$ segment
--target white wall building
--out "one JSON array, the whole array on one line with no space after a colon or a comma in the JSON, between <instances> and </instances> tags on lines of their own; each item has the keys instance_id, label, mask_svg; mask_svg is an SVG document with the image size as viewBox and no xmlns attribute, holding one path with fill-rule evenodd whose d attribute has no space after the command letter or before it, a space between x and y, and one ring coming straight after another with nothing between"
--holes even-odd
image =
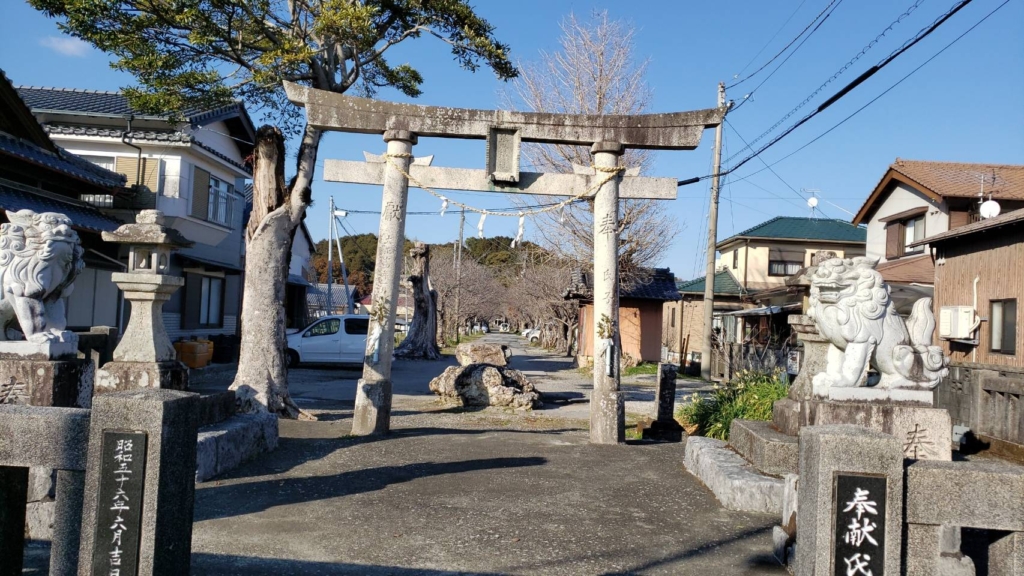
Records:
<instances>
[{"instance_id":1,"label":"white wall building","mask_svg":"<svg viewBox=\"0 0 1024 576\"><path fill-rule=\"evenodd\" d=\"M164 321L172 339L235 333L241 300L241 275L243 268L244 181L251 176L244 159L252 152L255 130L243 105L236 103L213 110L187 112L182 122L171 122L168 117L135 113L120 93L52 88L18 87L19 94L56 144L96 164L125 175L131 192L106 195L84 195L81 199L124 221L132 220L139 209L154 208L163 211L170 225L196 244L178 253L172 263L172 272L184 276L187 282L164 306ZM107 281L93 281L93 290L115 291ZM68 310L80 309L74 302L79 293L77 286ZM87 277L82 286L90 286Z\"/></svg>"},{"instance_id":2,"label":"white wall building","mask_svg":"<svg viewBox=\"0 0 1024 576\"><path fill-rule=\"evenodd\" d=\"M893 289L893 298L901 312L910 312L906 308L921 296L932 296L935 272L930 246L912 244L947 231L980 220L979 207L982 200L994 199L1000 204L1004 212L1024 207L1024 165L1005 165L904 160L899 158L889 167L852 221L853 225L867 224L866 256L879 259L878 270Z\"/></svg>"}]
</instances>

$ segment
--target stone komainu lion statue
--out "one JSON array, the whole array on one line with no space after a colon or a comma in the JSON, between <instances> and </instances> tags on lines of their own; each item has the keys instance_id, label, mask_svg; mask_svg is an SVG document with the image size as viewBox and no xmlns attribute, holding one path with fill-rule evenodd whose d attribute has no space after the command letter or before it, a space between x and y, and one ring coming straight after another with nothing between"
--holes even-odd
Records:
<instances>
[{"instance_id":1,"label":"stone komainu lion statue","mask_svg":"<svg viewBox=\"0 0 1024 576\"><path fill-rule=\"evenodd\" d=\"M813 382L815 388L864 386L868 365L881 374L880 388L933 389L948 372L948 361L940 347L931 345L935 323L930 298L922 298L915 303L909 321L905 324L890 300L889 287L874 268L878 260L859 257L851 259L833 258L819 264L811 275L810 308L809 314L815 321L821 334L831 341L826 372L815 375Z\"/></svg>"},{"instance_id":2,"label":"stone komainu lion statue","mask_svg":"<svg viewBox=\"0 0 1024 576\"><path fill-rule=\"evenodd\" d=\"M0 226L0 340L7 340L7 329L16 317L27 340L40 343L52 340L62 340L66 324L65 298L72 292L74 280L84 267L83 252L77 233L71 228L71 221L67 216L57 213L35 213L29 209L16 212L6 212L9 222Z\"/></svg>"}]
</instances>

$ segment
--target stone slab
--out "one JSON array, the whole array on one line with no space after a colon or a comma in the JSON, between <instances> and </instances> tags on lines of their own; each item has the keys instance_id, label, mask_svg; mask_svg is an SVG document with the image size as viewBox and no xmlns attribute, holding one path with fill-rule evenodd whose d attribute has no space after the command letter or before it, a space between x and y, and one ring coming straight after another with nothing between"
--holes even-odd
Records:
<instances>
[{"instance_id":1,"label":"stone slab","mask_svg":"<svg viewBox=\"0 0 1024 576\"><path fill-rule=\"evenodd\" d=\"M30 502L26 503L25 512L25 537L27 541L36 542L48 542L52 539L56 505L56 501L52 501Z\"/></svg>"},{"instance_id":2,"label":"stone slab","mask_svg":"<svg viewBox=\"0 0 1024 576\"><path fill-rule=\"evenodd\" d=\"M932 406L934 394L932 390L924 389L867 387L837 387L833 386L828 388L827 398L831 401L876 402L883 402L927 406Z\"/></svg>"},{"instance_id":3,"label":"stone slab","mask_svg":"<svg viewBox=\"0 0 1024 576\"><path fill-rule=\"evenodd\" d=\"M496 343L480 342L482 343L465 343L459 344L456 348L455 355L457 360L461 366L466 366L481 363L504 367L508 365L508 361L512 354L511 350L508 346Z\"/></svg>"},{"instance_id":4,"label":"stone slab","mask_svg":"<svg viewBox=\"0 0 1024 576\"><path fill-rule=\"evenodd\" d=\"M798 499L799 474L787 474L783 479L784 483L783 498L782 523L781 527L792 537L795 537L797 524L798 507L799 497Z\"/></svg>"},{"instance_id":5,"label":"stone slab","mask_svg":"<svg viewBox=\"0 0 1024 576\"><path fill-rule=\"evenodd\" d=\"M84 470L86 465L86 447L89 434L90 410L71 408L0 405L0 466L41 467L69 470Z\"/></svg>"},{"instance_id":6,"label":"stone slab","mask_svg":"<svg viewBox=\"0 0 1024 576\"><path fill-rule=\"evenodd\" d=\"M851 424L893 435L900 441L906 458L932 460L952 460L952 422L946 409L903 405L844 402L814 402L813 407L813 421L815 425L838 425Z\"/></svg>"},{"instance_id":7,"label":"stone slab","mask_svg":"<svg viewBox=\"0 0 1024 576\"><path fill-rule=\"evenodd\" d=\"M6 359L0 360L0 404L28 404L38 406L55 406L88 408L91 404L95 369L92 361L72 358L64 360L38 360Z\"/></svg>"},{"instance_id":8,"label":"stone slab","mask_svg":"<svg viewBox=\"0 0 1024 576\"><path fill-rule=\"evenodd\" d=\"M1024 576L1024 533L1016 532L1005 536L992 544L989 548L989 576Z\"/></svg>"},{"instance_id":9,"label":"stone slab","mask_svg":"<svg viewBox=\"0 0 1024 576\"><path fill-rule=\"evenodd\" d=\"M702 437L689 437L686 442L684 464L687 470L703 482L715 495L725 508L732 510L759 512L780 515L782 510L783 481L759 473L740 456L728 448L725 441Z\"/></svg>"},{"instance_id":10,"label":"stone slab","mask_svg":"<svg viewBox=\"0 0 1024 576\"><path fill-rule=\"evenodd\" d=\"M940 524L997 530L1024 531L1024 467L1003 462L974 460L966 462L917 461L907 468L907 492L906 515L908 522L920 524Z\"/></svg>"},{"instance_id":11,"label":"stone slab","mask_svg":"<svg viewBox=\"0 0 1024 576\"><path fill-rule=\"evenodd\" d=\"M897 576L900 572L901 558L903 491L903 451L900 442L889 434L852 425L834 425L830 426L809 426L802 429L800 435L800 466L797 544L795 571L797 576L831 575L837 573L835 563L843 560L835 558L837 516L844 510L836 503L839 475L880 477L883 482L886 496L884 508L873 521L884 526L884 554L881 560L885 576Z\"/></svg>"},{"instance_id":12,"label":"stone slab","mask_svg":"<svg viewBox=\"0 0 1024 576\"><path fill-rule=\"evenodd\" d=\"M237 414L225 421L201 428L197 440L197 466L195 474L195 482L202 482L231 470L259 455L276 449L278 442L278 418L275 414L264 413L262 414Z\"/></svg>"},{"instance_id":13,"label":"stone slab","mask_svg":"<svg viewBox=\"0 0 1024 576\"><path fill-rule=\"evenodd\" d=\"M148 388L153 389L188 390L188 368L180 362L172 361L148 363L140 362L119 362L115 361L105 364L96 374L95 394Z\"/></svg>"},{"instance_id":14,"label":"stone slab","mask_svg":"<svg viewBox=\"0 0 1024 576\"><path fill-rule=\"evenodd\" d=\"M78 336L71 332L65 332L63 339L40 342L33 342L24 340L16 341L6 341L0 342L0 360L12 359L17 360L70 360L77 359L78 347Z\"/></svg>"},{"instance_id":15,"label":"stone slab","mask_svg":"<svg viewBox=\"0 0 1024 576\"><path fill-rule=\"evenodd\" d=\"M199 424L200 428L225 421L235 415L237 411L237 406L236 395L234 391L228 391L211 394L205 394L200 396L199 417Z\"/></svg>"},{"instance_id":16,"label":"stone slab","mask_svg":"<svg viewBox=\"0 0 1024 576\"><path fill-rule=\"evenodd\" d=\"M774 429L770 422L741 420L737 419L731 423L729 445L752 464L756 469L765 474L779 476L798 473L799 447L797 437L784 434Z\"/></svg>"},{"instance_id":17,"label":"stone slab","mask_svg":"<svg viewBox=\"0 0 1024 576\"><path fill-rule=\"evenodd\" d=\"M907 524L905 533L906 537L905 547L906 555L904 560L905 568L904 576L974 576L976 572L973 561L959 552L944 552L942 542L951 530L939 525Z\"/></svg>"},{"instance_id":18,"label":"stone slab","mask_svg":"<svg viewBox=\"0 0 1024 576\"><path fill-rule=\"evenodd\" d=\"M781 432L788 435L795 436L799 433L799 428L811 424L810 403L808 402L795 400L790 398L786 398L775 401L772 408L773 416L772 424Z\"/></svg>"}]
</instances>

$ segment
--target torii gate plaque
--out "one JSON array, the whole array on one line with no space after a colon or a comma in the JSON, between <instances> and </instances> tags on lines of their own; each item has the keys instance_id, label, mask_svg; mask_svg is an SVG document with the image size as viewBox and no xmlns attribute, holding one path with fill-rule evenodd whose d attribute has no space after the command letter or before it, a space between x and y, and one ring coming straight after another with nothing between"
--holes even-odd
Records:
<instances>
[{"instance_id":1,"label":"torii gate plaque","mask_svg":"<svg viewBox=\"0 0 1024 576\"><path fill-rule=\"evenodd\" d=\"M619 353L618 251L620 198L676 199L676 180L669 178L647 178L623 174L617 162L626 148L665 150L693 150L699 143L704 129L717 126L725 115L725 107L688 112L638 115L577 115L465 109L403 104L345 96L285 82L288 100L306 108L307 123L322 130L383 134L388 150L384 157L367 156L368 162L326 160L324 180L384 185L373 295L375 324L367 343L363 375L358 385L352 434L361 435L388 433L392 399L391 361L409 182L435 189L576 196L595 188L594 198L594 387L591 399L590 442L609 445L624 441L624 403L620 392ZM522 141L591 146L595 167L573 175L519 172L519 145ZM488 140L487 171L430 167L428 161L413 161L411 151L419 136Z\"/></svg>"}]
</instances>

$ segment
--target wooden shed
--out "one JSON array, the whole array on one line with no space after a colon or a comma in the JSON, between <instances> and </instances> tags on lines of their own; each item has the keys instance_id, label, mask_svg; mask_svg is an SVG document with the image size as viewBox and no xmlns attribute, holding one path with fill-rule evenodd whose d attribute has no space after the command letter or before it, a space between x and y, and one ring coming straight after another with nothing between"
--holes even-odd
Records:
<instances>
[{"instance_id":1,"label":"wooden shed","mask_svg":"<svg viewBox=\"0 0 1024 576\"><path fill-rule=\"evenodd\" d=\"M675 279L668 268L655 268L640 274L640 279L620 288L620 302L619 323L623 353L643 362L659 362L661 358L663 306L665 302L681 300L681 296L676 286ZM565 297L580 300L579 317L579 342L577 356L581 364L588 364L593 357L594 313L592 298L593 281L589 273L577 272L573 275L573 284Z\"/></svg>"}]
</instances>

